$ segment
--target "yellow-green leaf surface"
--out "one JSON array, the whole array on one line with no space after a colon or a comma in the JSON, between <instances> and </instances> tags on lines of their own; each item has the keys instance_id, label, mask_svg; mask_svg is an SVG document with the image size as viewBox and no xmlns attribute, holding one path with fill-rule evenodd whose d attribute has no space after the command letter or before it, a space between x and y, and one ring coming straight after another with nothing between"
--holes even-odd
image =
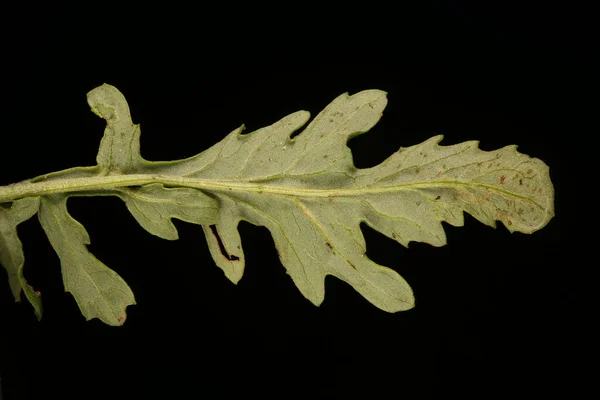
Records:
<instances>
[{"instance_id":1,"label":"yellow-green leaf surface","mask_svg":"<svg viewBox=\"0 0 600 400\"><path fill-rule=\"evenodd\" d=\"M292 114L270 126L245 135L238 129L212 148L193 158L156 167L154 173L218 182L229 188L213 192L221 205L221 217L216 227L228 254L224 255L217 248L218 244L205 229L213 257L232 280L237 281L243 270L243 260L237 226L241 219L266 227L271 231L282 262L301 292L316 305L324 299L324 277L333 275L348 283L375 305L387 311L404 310L413 307L414 299L409 285L393 270L377 264L365 256L366 246L359 225L362 221L405 246L411 241L427 242L438 247L447 243L441 221L457 226L463 225L463 211L468 212L485 224L495 226L496 219L502 221L510 231L532 232L544 226L553 215L553 188L549 178L548 167L540 160L518 153L513 145L491 152L480 151L475 141L449 146L439 146L442 137L438 136L418 145L401 149L378 166L367 169L356 169L347 143L350 138L367 131L378 121L386 104L385 92L370 89L351 96L343 95L337 98L294 138L289 137L308 121L309 113L302 111Z\"/></svg>"},{"instance_id":2,"label":"yellow-green leaf surface","mask_svg":"<svg viewBox=\"0 0 600 400\"><path fill-rule=\"evenodd\" d=\"M329 274L346 282L377 307L390 312L405 310L415 306L411 287L398 273L369 259L360 226L362 221L404 246L413 240L439 246L447 244L442 221L457 226L464 225L463 213L467 212L486 225L493 226L500 220L510 231L531 233L545 226L554 214L554 191L547 167L541 160L519 153L515 144L491 152L479 150L476 140L448 146L440 145L443 136L436 136L420 144L400 149L379 165L365 169L356 169L347 140L371 129L379 120L387 103L385 91L373 90L339 96L309 123L310 115L305 110L293 113L268 126L243 135L243 126L233 131L217 144L196 156L181 160L156 162L143 159L140 154L140 126L133 123L126 100L115 87L105 84L88 93L88 102L93 112L108 121L94 167L73 168L48 174L0 189L0 203L22 198L42 197L39 218L62 263L65 289L73 293L86 319L97 317L112 325L123 324L126 306L134 303L134 296L124 281L87 251L89 239L83 227L68 215L65 202L68 196L112 195L120 197L139 224L150 233L170 241L178 237L172 218L201 225L214 261L235 284L243 277L245 259L238 224L245 221L268 228L273 237L281 262L303 295L318 306L324 299L324 279ZM5 243L1 260L10 273L22 265L22 252L12 223L5 215L0 222Z\"/></svg>"},{"instance_id":3,"label":"yellow-green leaf surface","mask_svg":"<svg viewBox=\"0 0 600 400\"><path fill-rule=\"evenodd\" d=\"M23 290L27 298L34 308L36 316L39 320L42 315L42 305L40 297L40 293L35 291L25 280L23 271L24 263L24 257L22 248L22 244L17 234L17 225L27 220L37 212L39 207L39 197L29 197L12 202L10 208L0 207L0 264L7 270L10 288L15 299L19 303L21 291Z\"/></svg>"},{"instance_id":4,"label":"yellow-green leaf surface","mask_svg":"<svg viewBox=\"0 0 600 400\"><path fill-rule=\"evenodd\" d=\"M219 211L219 206L217 201L197 189L185 188L166 188L159 184L151 184L136 188L126 188L120 190L120 195L128 209L142 227L151 233L164 239L173 240L178 239L178 233L170 218L176 218L187 222L200 224L215 221Z\"/></svg>"},{"instance_id":5,"label":"yellow-green leaf surface","mask_svg":"<svg viewBox=\"0 0 600 400\"><path fill-rule=\"evenodd\" d=\"M107 267L87 250L90 240L85 228L68 214L66 205L67 197L59 195L45 196L42 200L38 216L41 224L52 246L60 258L64 288L73 295L86 319L98 318L109 325L122 325L126 318L126 306L135 304L134 296L129 287L117 273Z\"/></svg>"}]
</instances>

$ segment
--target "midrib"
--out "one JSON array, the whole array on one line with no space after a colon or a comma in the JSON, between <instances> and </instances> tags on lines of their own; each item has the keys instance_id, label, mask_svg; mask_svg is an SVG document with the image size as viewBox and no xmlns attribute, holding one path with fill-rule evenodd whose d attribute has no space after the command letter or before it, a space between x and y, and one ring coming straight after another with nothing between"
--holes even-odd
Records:
<instances>
[{"instance_id":1,"label":"midrib","mask_svg":"<svg viewBox=\"0 0 600 400\"><path fill-rule=\"evenodd\" d=\"M122 187L140 186L154 183L158 183L171 187L183 187L192 188L214 192L254 192L264 194L301 197L346 197L361 196L413 189L443 187L476 187L503 194L503 195L522 199L537 204L531 197L524 196L489 185L479 183L456 181L436 181L407 183L384 186L353 188L311 189L278 186L261 183L251 183L233 180L216 180L162 175L142 174L131 174L129 175L115 175L56 179L45 181L30 182L26 181L6 186L0 187L0 203L15 200L20 198L61 193L67 193L74 195Z\"/></svg>"}]
</instances>

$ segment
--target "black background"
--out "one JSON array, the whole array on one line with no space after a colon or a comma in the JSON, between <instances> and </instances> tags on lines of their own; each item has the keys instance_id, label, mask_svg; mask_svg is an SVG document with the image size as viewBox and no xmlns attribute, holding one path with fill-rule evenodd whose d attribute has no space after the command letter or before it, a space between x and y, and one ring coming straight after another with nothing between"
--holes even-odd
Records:
<instances>
[{"instance_id":1,"label":"black background","mask_svg":"<svg viewBox=\"0 0 600 400\"><path fill-rule=\"evenodd\" d=\"M14 304L2 270L0 281L0 371L4 399L51 398L55 396L141 398L150 395L193 398L249 393L286 397L306 391L312 396L371 393L371 397L437 398L454 395L576 394L587 380L578 367L585 354L581 302L582 261L566 246L572 208L565 206L569 190L570 143L577 135L572 111L586 112L575 104L584 85L589 32L582 12L556 5L516 2L418 2L383 7L372 2L325 7L302 4L190 9L173 6L126 11L114 5L103 5L90 12L69 5L8 11L3 17L3 116L0 184L5 185L52 171L93 163L105 122L89 111L84 94L106 81L126 95L134 121L142 126L142 155L149 160L169 160L190 156L209 147L244 122L250 132L302 108L315 115L339 94L373 88L388 91L389 104L381 121L371 132L349 141L357 167L374 166L398 149L444 133L443 145L478 139L484 151L518 143L520 151L547 162L556 191L556 217L543 229L531 235L508 232L501 223L495 230L466 215L464 228L445 225L449 245L439 248L412 242L408 249L363 226L370 258L401 273L416 291L416 309L392 315L376 309L342 281L327 277L325 302L318 308L302 297L279 262L268 230L245 223L239 226L247 258L246 273L237 286L230 283L212 261L199 226L175 221L181 238L171 243L150 235L137 225L117 198L74 198L68 201L71 214L85 226L91 237L91 251L127 281L137 297L123 328L108 327L96 320L85 322L71 295L63 291L59 262L35 217L19 226L29 282L43 294L45 313L40 324L27 303Z\"/></svg>"}]
</instances>

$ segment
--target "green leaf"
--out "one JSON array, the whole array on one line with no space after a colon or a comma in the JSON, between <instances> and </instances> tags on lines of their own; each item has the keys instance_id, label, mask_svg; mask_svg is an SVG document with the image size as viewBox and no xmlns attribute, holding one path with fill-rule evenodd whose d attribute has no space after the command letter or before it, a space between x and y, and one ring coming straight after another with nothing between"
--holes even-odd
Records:
<instances>
[{"instance_id":1,"label":"green leaf","mask_svg":"<svg viewBox=\"0 0 600 400\"><path fill-rule=\"evenodd\" d=\"M372 90L338 97L293 140L289 137L309 119L306 112L295 113L270 126L246 135L236 130L211 149L191 159L166 164L155 170L158 174L183 176L236 183L235 190L214 192L221 205L221 220L216 226L225 248L241 254L237 225L241 219L266 227L271 231L282 262L301 292L316 305L324 299L324 277L332 275L350 284L373 304L387 311L406 310L414 305L411 288L397 273L373 262L365 256L366 246L359 227L362 221L405 246L412 240L442 246L446 240L441 220L456 226L463 225L463 211L468 212L485 224L492 226L500 219L510 231L531 233L545 225L553 215L553 190L547 167L542 161L518 153L515 145L491 152L480 151L474 141L452 146L438 146L443 136L437 136L419 145L401 149L378 166L363 170L355 168L347 142L352 137L367 131L378 121L386 103L384 91ZM228 272L238 280L243 270L243 260L228 260L217 250L217 242L207 233L212 254L219 266L228 263L238 273Z\"/></svg>"},{"instance_id":2,"label":"green leaf","mask_svg":"<svg viewBox=\"0 0 600 400\"><path fill-rule=\"evenodd\" d=\"M141 160L139 139L140 135L139 125L134 125L131 119L129 107L123 95L112 87L105 84L89 92L87 96L88 103L94 113L107 121L105 132L100 144L99 151L97 155L97 162L103 173L124 173L134 171Z\"/></svg>"},{"instance_id":3,"label":"green leaf","mask_svg":"<svg viewBox=\"0 0 600 400\"><path fill-rule=\"evenodd\" d=\"M86 245L90 243L89 237L84 227L68 214L66 203L68 197L61 195L43 196L38 216L41 224L52 246L60 258L64 285L66 291L72 293L86 320L98 318L107 324L115 326L122 325L126 318L126 306L135 304L134 296L129 287L118 274L107 267L89 252Z\"/></svg>"},{"instance_id":4,"label":"green leaf","mask_svg":"<svg viewBox=\"0 0 600 400\"><path fill-rule=\"evenodd\" d=\"M221 211L215 224L210 226L203 225L203 230L208 244L209 250L217 266L222 269L226 277L237 284L243 275L245 264L245 258L239 233L237 229L238 224L243 218L239 208L235 207L235 200L222 196L219 200Z\"/></svg>"},{"instance_id":5,"label":"green leaf","mask_svg":"<svg viewBox=\"0 0 600 400\"><path fill-rule=\"evenodd\" d=\"M20 301L21 289L25 293L26 297L34 308L35 314L38 319L41 319L43 312L40 293L35 291L25 280L23 271L24 265L24 257L22 248L22 244L17 234L17 225L31 218L37 211L39 207L39 197L31 197L14 201L9 208L0 205L0 263L8 272L9 285L16 302Z\"/></svg>"},{"instance_id":6,"label":"green leaf","mask_svg":"<svg viewBox=\"0 0 600 400\"><path fill-rule=\"evenodd\" d=\"M41 196L40 220L62 262L65 288L73 293L86 319L97 317L110 324L117 325L123 322L127 305L134 304L133 294L119 276L93 257L86 248L89 239L83 227L68 215L66 205L67 196L111 195L120 197L140 225L150 233L172 241L178 237L172 218L202 225L210 252L215 262L232 282L237 283L243 275L245 259L238 227L240 220L267 227L271 232L280 258L288 273L304 296L317 305L324 300L324 279L328 274L345 281L377 307L390 312L410 309L415 305L411 287L398 273L369 259L360 226L363 222L406 247L413 240L441 246L447 243L442 220L457 227L464 224L463 213L468 212L484 224L494 227L499 220L512 232L532 233L546 225L554 215L554 191L547 166L541 160L519 153L514 145L491 151L481 151L476 141L440 147L442 136L436 136L420 144L400 149L380 164L371 168L359 169L354 166L348 140L369 130L378 122L387 103L386 92L369 89L352 95L344 94L335 99L304 128L310 116L305 110L293 113L268 126L244 135L242 126L202 153L183 160L154 162L143 159L140 153L140 127L133 124L125 97L115 87L105 84L88 93L88 101L93 111L108 122L94 166L73 168L48 174L0 189L0 203L27 197ZM20 244L11 239L3 253L22 255ZM4 231L10 232L10 223L1 221Z\"/></svg>"},{"instance_id":7,"label":"green leaf","mask_svg":"<svg viewBox=\"0 0 600 400\"><path fill-rule=\"evenodd\" d=\"M218 215L219 207L217 201L199 190L187 188L166 188L160 184L151 184L136 188L126 188L120 190L120 195L129 210L141 226L151 233L164 239L173 240L178 239L178 233L170 218L177 218L187 222L199 224L214 222Z\"/></svg>"}]
</instances>

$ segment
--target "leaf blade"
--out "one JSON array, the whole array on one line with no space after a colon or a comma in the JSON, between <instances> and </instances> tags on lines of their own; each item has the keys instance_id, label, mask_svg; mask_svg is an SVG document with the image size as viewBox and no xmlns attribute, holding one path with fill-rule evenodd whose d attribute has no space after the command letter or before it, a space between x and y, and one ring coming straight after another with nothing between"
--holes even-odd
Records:
<instances>
[{"instance_id":1,"label":"leaf blade","mask_svg":"<svg viewBox=\"0 0 600 400\"><path fill-rule=\"evenodd\" d=\"M243 250L237 227L242 220L270 229L281 260L298 289L314 304L321 304L324 298L324 278L331 274L348 283L377 307L392 312L414 307L413 290L399 274L368 259L360 226L363 222L407 247L412 240L439 246L447 244L442 220L459 227L464 223L463 213L468 212L483 223L494 227L499 219L511 231L531 233L543 227L554 215L554 191L547 166L540 160L518 153L514 145L490 152L483 152L474 141L448 146L438 146L443 136L436 136L420 144L401 149L379 165L366 169L355 168L347 140L370 130L379 120L387 103L386 93L378 90L367 90L352 95L344 94L335 99L296 136L290 137L307 123L309 115L304 111L293 113L268 126L242 136L243 126L233 131L213 147L189 159L163 162L144 161L134 150L126 154L138 160L136 172L167 178L181 178L177 182L202 182L202 191L209 192L218 205L219 211L210 227L202 225L213 259L229 279L237 283L244 270ZM177 237L165 230L159 236L167 238ZM139 136L130 133L129 139L138 144Z\"/></svg>"},{"instance_id":2,"label":"leaf blade","mask_svg":"<svg viewBox=\"0 0 600 400\"><path fill-rule=\"evenodd\" d=\"M40 207L39 220L50 242L60 259L64 286L66 291L72 294L86 320L97 318L109 325L120 326L125 322L127 306L136 304L134 296L129 287L120 276L97 259L88 251L87 246L90 242L89 237L84 227L69 215L66 204L67 196L63 195L43 196Z\"/></svg>"},{"instance_id":3,"label":"leaf blade","mask_svg":"<svg viewBox=\"0 0 600 400\"><path fill-rule=\"evenodd\" d=\"M245 257L238 229L238 224L243 219L234 203L229 198L220 198L220 212L213 226L202 225L206 240L212 257L218 267L222 269L226 277L236 285L242 277L245 267Z\"/></svg>"},{"instance_id":4,"label":"leaf blade","mask_svg":"<svg viewBox=\"0 0 600 400\"><path fill-rule=\"evenodd\" d=\"M364 91L351 96L343 95L337 98L290 142L289 134L304 124L305 115L294 113L270 126L242 136L234 131L219 144L220 150L210 163L204 162L194 177L260 184L264 190L217 191L214 196L222 203L230 204L222 219L232 214L235 225L242 219L266 227L271 231L282 262L299 290L316 305L324 299L324 279L326 275L333 275L347 282L377 306L387 311L410 309L414 304L413 293L408 284L396 273L366 259L364 242L359 226L362 221L405 246L411 241L422 241L438 247L446 244L446 237L441 220L459 226L464 223L463 212L468 212L485 224L495 226L495 220L502 220L509 230L531 233L547 223L553 216L553 191L547 167L542 161L517 153L514 145L490 153L478 150L477 141L451 146L438 146L440 135L422 143L399 151L379 165L368 169L356 169L346 140L366 131L376 124L387 102L383 91ZM513 172L518 168L528 167L521 175L513 176L475 174L485 162L492 162ZM522 192L530 186L538 192L544 206L533 200L536 194ZM334 249L343 249L341 261L326 255ZM533 203L538 205L528 211L524 207ZM525 179L537 179L533 185Z\"/></svg>"},{"instance_id":5,"label":"leaf blade","mask_svg":"<svg viewBox=\"0 0 600 400\"><path fill-rule=\"evenodd\" d=\"M128 104L122 93L113 86L104 84L87 93L87 101L92 111L97 115L106 120L107 124L99 149L96 160L104 173L122 173L135 171L142 161L140 150L140 130L139 125L133 124Z\"/></svg>"},{"instance_id":6,"label":"leaf blade","mask_svg":"<svg viewBox=\"0 0 600 400\"><path fill-rule=\"evenodd\" d=\"M554 215L554 191L547 165L540 160L517 152L515 146L509 146L493 151L483 151L478 148L478 142L472 141L449 146L439 146L442 136L436 136L420 144L402 149L377 166L363 170L357 175L356 184L366 188L393 193L394 186L400 192L405 191L413 194L411 201L403 202L404 208L416 206L412 213L427 216L430 220L445 221L456 226L463 226L462 212L467 212L486 225L495 227L495 221L501 221L510 232L533 233L547 224ZM388 210L388 215L396 217L407 216L399 212L393 201L382 201L378 209ZM445 235L439 244L445 244ZM391 197L383 194L379 198Z\"/></svg>"},{"instance_id":7,"label":"leaf blade","mask_svg":"<svg viewBox=\"0 0 600 400\"><path fill-rule=\"evenodd\" d=\"M37 320L42 318L43 310L40 293L34 290L32 286L28 284L24 276L24 263L25 261L21 242L17 234L17 225L31 218L38 210L40 201L39 197L30 197L14 201L10 208L0 207L0 263L7 270L11 291L16 302L20 302L20 295L22 290L26 297L33 307Z\"/></svg>"},{"instance_id":8,"label":"leaf blade","mask_svg":"<svg viewBox=\"0 0 600 400\"><path fill-rule=\"evenodd\" d=\"M199 190L190 188L167 188L160 184L151 184L136 188L126 188L118 190L118 194L125 203L128 209L141 226L150 233L167 240L178 240L178 232L170 219L175 218L191 223L200 224L209 224L216 221L219 206L215 200Z\"/></svg>"}]
</instances>

